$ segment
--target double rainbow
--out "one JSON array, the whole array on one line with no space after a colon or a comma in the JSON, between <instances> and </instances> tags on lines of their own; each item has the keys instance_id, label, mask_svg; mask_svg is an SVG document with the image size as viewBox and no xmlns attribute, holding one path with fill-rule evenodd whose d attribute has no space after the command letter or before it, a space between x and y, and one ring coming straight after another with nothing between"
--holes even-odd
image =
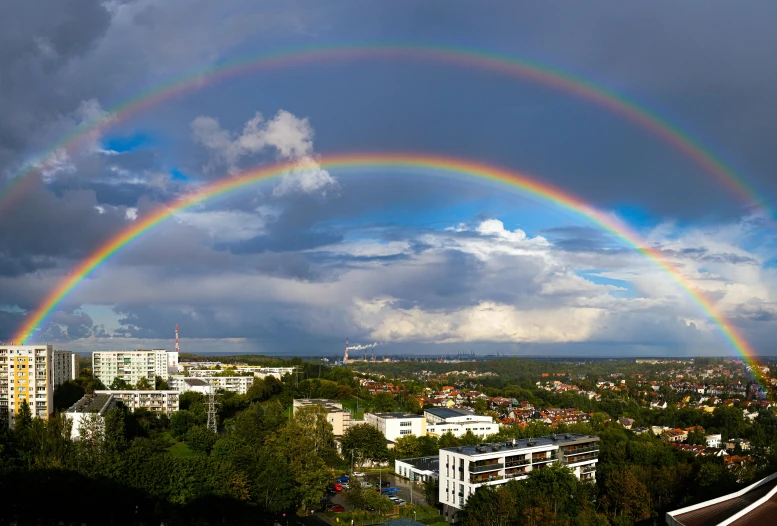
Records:
<instances>
[{"instance_id":1,"label":"double rainbow","mask_svg":"<svg viewBox=\"0 0 777 526\"><path fill-rule=\"evenodd\" d=\"M507 169L474 161L448 157L420 155L375 153L371 154L352 154L325 156L319 160L324 169L359 169L365 171L377 168L385 172L408 172L442 178L447 180L459 178L474 182L491 183L500 187L515 190L574 213L585 218L639 252L666 272L689 296L716 325L727 341L745 361L752 362L755 356L747 341L700 291L656 250L645 246L638 234L612 216L597 210L580 199L549 184ZM283 175L296 168L295 163L284 163L260 168L214 182L176 200L137 220L89 255L62 281L28 317L12 339L16 342L23 342L31 338L36 328L42 325L54 310L81 282L123 248L175 214L205 201L242 188Z\"/></svg>"},{"instance_id":2,"label":"double rainbow","mask_svg":"<svg viewBox=\"0 0 777 526\"><path fill-rule=\"evenodd\" d=\"M22 196L25 189L35 179L29 176L60 150L70 150L95 133L155 106L177 95L238 74L291 66L299 64L332 61L391 59L440 62L500 73L544 85L599 106L627 120L650 133L690 159L734 193L746 204L763 207L761 198L732 168L678 127L648 109L590 81L545 65L496 54L454 48L417 45L409 46L372 46L319 48L297 50L250 57L226 62L190 73L142 92L116 106L105 115L84 123L41 155L26 164L0 193L0 216Z\"/></svg>"}]
</instances>

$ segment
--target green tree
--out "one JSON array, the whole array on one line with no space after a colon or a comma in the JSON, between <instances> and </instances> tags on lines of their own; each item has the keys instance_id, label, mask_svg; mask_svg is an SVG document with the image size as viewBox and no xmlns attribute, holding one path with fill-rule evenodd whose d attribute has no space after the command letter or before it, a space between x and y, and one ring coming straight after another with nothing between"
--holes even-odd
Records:
<instances>
[{"instance_id":1,"label":"green tree","mask_svg":"<svg viewBox=\"0 0 777 526\"><path fill-rule=\"evenodd\" d=\"M441 435L438 440L438 447L441 449L446 448L455 447L459 445L459 441L449 430L447 432Z\"/></svg>"},{"instance_id":2,"label":"green tree","mask_svg":"<svg viewBox=\"0 0 777 526\"><path fill-rule=\"evenodd\" d=\"M368 424L360 424L348 428L345 432L342 438L342 452L344 457L350 460L353 451L354 459L368 460L378 460L386 458L388 455L385 436L376 428Z\"/></svg>"},{"instance_id":3,"label":"green tree","mask_svg":"<svg viewBox=\"0 0 777 526\"><path fill-rule=\"evenodd\" d=\"M373 397L372 404L372 410L375 412L395 412L397 409L397 404L396 400L392 394L388 393L379 393Z\"/></svg>"},{"instance_id":4,"label":"green tree","mask_svg":"<svg viewBox=\"0 0 777 526\"><path fill-rule=\"evenodd\" d=\"M408 396L403 402L403 411L419 414L421 414L422 410L420 403L417 398L412 396Z\"/></svg>"},{"instance_id":5,"label":"green tree","mask_svg":"<svg viewBox=\"0 0 777 526\"><path fill-rule=\"evenodd\" d=\"M127 447L125 417L125 409L122 407L115 407L108 410L104 416L104 441L105 451L109 453L119 453L124 451Z\"/></svg>"},{"instance_id":6,"label":"green tree","mask_svg":"<svg viewBox=\"0 0 777 526\"><path fill-rule=\"evenodd\" d=\"M394 451L396 458L400 459L420 457L421 448L418 437L412 434L402 436L395 441Z\"/></svg>"},{"instance_id":7,"label":"green tree","mask_svg":"<svg viewBox=\"0 0 777 526\"><path fill-rule=\"evenodd\" d=\"M437 479L430 477L424 482L424 496L427 504L432 506L436 506L439 500L439 483Z\"/></svg>"},{"instance_id":8,"label":"green tree","mask_svg":"<svg viewBox=\"0 0 777 526\"><path fill-rule=\"evenodd\" d=\"M219 437L214 432L204 427L195 425L190 428L186 433L185 440L191 450L205 455L209 454Z\"/></svg>"},{"instance_id":9,"label":"green tree","mask_svg":"<svg viewBox=\"0 0 777 526\"><path fill-rule=\"evenodd\" d=\"M135 388L138 390L153 390L153 388L150 382L147 377L141 377L136 384Z\"/></svg>"},{"instance_id":10,"label":"green tree","mask_svg":"<svg viewBox=\"0 0 777 526\"><path fill-rule=\"evenodd\" d=\"M169 390L170 388L168 382L160 376L156 376L155 379L155 389L158 390Z\"/></svg>"},{"instance_id":11,"label":"green tree","mask_svg":"<svg viewBox=\"0 0 777 526\"><path fill-rule=\"evenodd\" d=\"M191 427L196 424L196 418L189 410L179 410L171 415L170 420L170 428L172 436L178 439L183 439L186 435Z\"/></svg>"},{"instance_id":12,"label":"green tree","mask_svg":"<svg viewBox=\"0 0 777 526\"><path fill-rule=\"evenodd\" d=\"M315 453L325 460L336 461L337 457L337 453L334 442L333 426L327 421L328 410L315 404L314 406L299 408L294 415L294 419L299 425L305 435L311 439Z\"/></svg>"},{"instance_id":13,"label":"green tree","mask_svg":"<svg viewBox=\"0 0 777 526\"><path fill-rule=\"evenodd\" d=\"M85 390L81 384L72 380L68 380L55 387L53 396L55 409L66 409L70 407L82 398L85 394Z\"/></svg>"},{"instance_id":14,"label":"green tree","mask_svg":"<svg viewBox=\"0 0 777 526\"><path fill-rule=\"evenodd\" d=\"M125 390L133 388L130 384L123 379L116 376L109 387L112 390Z\"/></svg>"},{"instance_id":15,"label":"green tree","mask_svg":"<svg viewBox=\"0 0 777 526\"><path fill-rule=\"evenodd\" d=\"M426 435L418 437L419 456L425 457L426 456L434 456L438 455L440 447L437 438L433 436Z\"/></svg>"}]
</instances>

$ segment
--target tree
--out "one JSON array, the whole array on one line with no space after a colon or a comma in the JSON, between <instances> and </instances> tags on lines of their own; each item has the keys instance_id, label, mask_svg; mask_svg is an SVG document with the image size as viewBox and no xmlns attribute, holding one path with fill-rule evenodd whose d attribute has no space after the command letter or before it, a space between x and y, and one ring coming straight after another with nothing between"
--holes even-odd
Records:
<instances>
[{"instance_id":1,"label":"tree","mask_svg":"<svg viewBox=\"0 0 777 526\"><path fill-rule=\"evenodd\" d=\"M438 447L441 449L446 448L455 447L459 445L459 441L449 430L440 436L438 440Z\"/></svg>"},{"instance_id":2,"label":"tree","mask_svg":"<svg viewBox=\"0 0 777 526\"><path fill-rule=\"evenodd\" d=\"M153 388L148 378L146 377L141 377L136 384L135 388L139 390L153 390Z\"/></svg>"},{"instance_id":3,"label":"tree","mask_svg":"<svg viewBox=\"0 0 777 526\"><path fill-rule=\"evenodd\" d=\"M171 415L170 420L170 428L172 436L178 439L182 439L185 437L189 430L196 422L194 415L189 410L179 410Z\"/></svg>"},{"instance_id":4,"label":"tree","mask_svg":"<svg viewBox=\"0 0 777 526\"><path fill-rule=\"evenodd\" d=\"M109 387L112 390L124 390L131 389L131 385L123 379L116 376Z\"/></svg>"},{"instance_id":5,"label":"tree","mask_svg":"<svg viewBox=\"0 0 777 526\"><path fill-rule=\"evenodd\" d=\"M170 388L168 382L161 377L156 375L155 380L155 389L158 390L169 390Z\"/></svg>"},{"instance_id":6,"label":"tree","mask_svg":"<svg viewBox=\"0 0 777 526\"><path fill-rule=\"evenodd\" d=\"M66 409L70 407L82 398L85 394L85 389L77 381L69 380L55 387L53 396L55 409Z\"/></svg>"},{"instance_id":7,"label":"tree","mask_svg":"<svg viewBox=\"0 0 777 526\"><path fill-rule=\"evenodd\" d=\"M396 400L392 394L388 393L379 393L372 399L372 410L375 412L393 412L397 410L397 404Z\"/></svg>"},{"instance_id":8,"label":"tree","mask_svg":"<svg viewBox=\"0 0 777 526\"><path fill-rule=\"evenodd\" d=\"M185 440L191 450L205 455L209 454L219 437L212 431L204 427L195 425L190 428L185 435L186 439Z\"/></svg>"},{"instance_id":9,"label":"tree","mask_svg":"<svg viewBox=\"0 0 777 526\"><path fill-rule=\"evenodd\" d=\"M403 409L404 411L413 413L420 414L422 411L420 403L417 398L412 396L408 396L403 403Z\"/></svg>"},{"instance_id":10,"label":"tree","mask_svg":"<svg viewBox=\"0 0 777 526\"><path fill-rule=\"evenodd\" d=\"M295 413L294 418L300 426L303 431L312 441L314 450L321 458L335 460L337 456L334 440L333 427L327 420L328 410L318 405L300 408Z\"/></svg>"},{"instance_id":11,"label":"tree","mask_svg":"<svg viewBox=\"0 0 777 526\"><path fill-rule=\"evenodd\" d=\"M115 407L108 410L104 416L104 440L106 453L119 453L125 450L127 446L125 420L125 408Z\"/></svg>"},{"instance_id":12,"label":"tree","mask_svg":"<svg viewBox=\"0 0 777 526\"><path fill-rule=\"evenodd\" d=\"M649 493L644 485L631 470L613 470L606 475L603 486L605 494L604 498L610 510L614 517L621 517L630 524L650 517Z\"/></svg>"},{"instance_id":13,"label":"tree","mask_svg":"<svg viewBox=\"0 0 777 526\"><path fill-rule=\"evenodd\" d=\"M360 424L346 429L342 439L342 451L343 455L346 459L350 459L353 451L354 458L376 460L380 460L385 459L388 455L385 436L376 428L368 424Z\"/></svg>"},{"instance_id":14,"label":"tree","mask_svg":"<svg viewBox=\"0 0 777 526\"><path fill-rule=\"evenodd\" d=\"M423 457L430 456L434 456L438 455L440 447L438 443L438 439L433 436L426 435L418 437L419 455Z\"/></svg>"},{"instance_id":15,"label":"tree","mask_svg":"<svg viewBox=\"0 0 777 526\"><path fill-rule=\"evenodd\" d=\"M431 506L435 506L439 501L439 484L438 480L432 477L428 477L424 484L424 496L427 503Z\"/></svg>"},{"instance_id":16,"label":"tree","mask_svg":"<svg viewBox=\"0 0 777 526\"><path fill-rule=\"evenodd\" d=\"M402 436L395 441L394 451L396 458L400 459L407 458L414 458L420 456L421 447L419 443L419 438L411 434Z\"/></svg>"}]
</instances>

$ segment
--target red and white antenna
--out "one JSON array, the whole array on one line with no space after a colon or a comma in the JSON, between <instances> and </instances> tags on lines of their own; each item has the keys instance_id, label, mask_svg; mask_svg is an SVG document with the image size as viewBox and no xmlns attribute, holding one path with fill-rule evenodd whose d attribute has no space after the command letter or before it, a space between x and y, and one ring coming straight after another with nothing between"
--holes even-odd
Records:
<instances>
[{"instance_id":1,"label":"red and white antenna","mask_svg":"<svg viewBox=\"0 0 777 526\"><path fill-rule=\"evenodd\" d=\"M178 353L179 351L179 341L178 324L176 324L175 333L175 352Z\"/></svg>"},{"instance_id":2,"label":"red and white antenna","mask_svg":"<svg viewBox=\"0 0 777 526\"><path fill-rule=\"evenodd\" d=\"M347 336L346 341L345 350L343 363L344 365L347 364L348 360L348 338Z\"/></svg>"}]
</instances>

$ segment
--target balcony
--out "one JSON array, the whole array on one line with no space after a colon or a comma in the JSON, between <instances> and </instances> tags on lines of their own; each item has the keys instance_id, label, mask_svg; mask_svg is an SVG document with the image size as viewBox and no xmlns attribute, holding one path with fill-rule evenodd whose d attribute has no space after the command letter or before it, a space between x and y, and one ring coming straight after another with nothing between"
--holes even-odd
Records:
<instances>
[{"instance_id":1,"label":"balcony","mask_svg":"<svg viewBox=\"0 0 777 526\"><path fill-rule=\"evenodd\" d=\"M530 460L526 459L523 460L506 462L504 466L508 468L513 467L518 467L528 465L530 464Z\"/></svg>"},{"instance_id":2,"label":"balcony","mask_svg":"<svg viewBox=\"0 0 777 526\"><path fill-rule=\"evenodd\" d=\"M565 457L562 463L566 465L570 464L574 464L587 461L593 460L598 458L598 454L594 453L590 453L583 455L570 458L571 457Z\"/></svg>"},{"instance_id":3,"label":"balcony","mask_svg":"<svg viewBox=\"0 0 777 526\"><path fill-rule=\"evenodd\" d=\"M572 449L568 449L562 450L565 456L575 455L586 452L595 451L599 451L599 445L595 443L595 445L578 448Z\"/></svg>"},{"instance_id":4,"label":"balcony","mask_svg":"<svg viewBox=\"0 0 777 526\"><path fill-rule=\"evenodd\" d=\"M493 463L495 464L475 465L470 464L469 469L469 473L480 473L500 470L504 468L504 464L500 463Z\"/></svg>"},{"instance_id":5,"label":"balcony","mask_svg":"<svg viewBox=\"0 0 777 526\"><path fill-rule=\"evenodd\" d=\"M588 466L585 466L581 468L581 473L584 474L591 473L596 471L596 465L592 465Z\"/></svg>"},{"instance_id":6,"label":"balcony","mask_svg":"<svg viewBox=\"0 0 777 526\"><path fill-rule=\"evenodd\" d=\"M469 484L480 484L495 481L503 480L506 478L501 475L492 475L494 476L482 477L483 478L475 477L470 477Z\"/></svg>"},{"instance_id":7,"label":"balcony","mask_svg":"<svg viewBox=\"0 0 777 526\"><path fill-rule=\"evenodd\" d=\"M533 457L531 461L534 465L544 463L553 462L557 460L556 458L551 456L552 457Z\"/></svg>"}]
</instances>

